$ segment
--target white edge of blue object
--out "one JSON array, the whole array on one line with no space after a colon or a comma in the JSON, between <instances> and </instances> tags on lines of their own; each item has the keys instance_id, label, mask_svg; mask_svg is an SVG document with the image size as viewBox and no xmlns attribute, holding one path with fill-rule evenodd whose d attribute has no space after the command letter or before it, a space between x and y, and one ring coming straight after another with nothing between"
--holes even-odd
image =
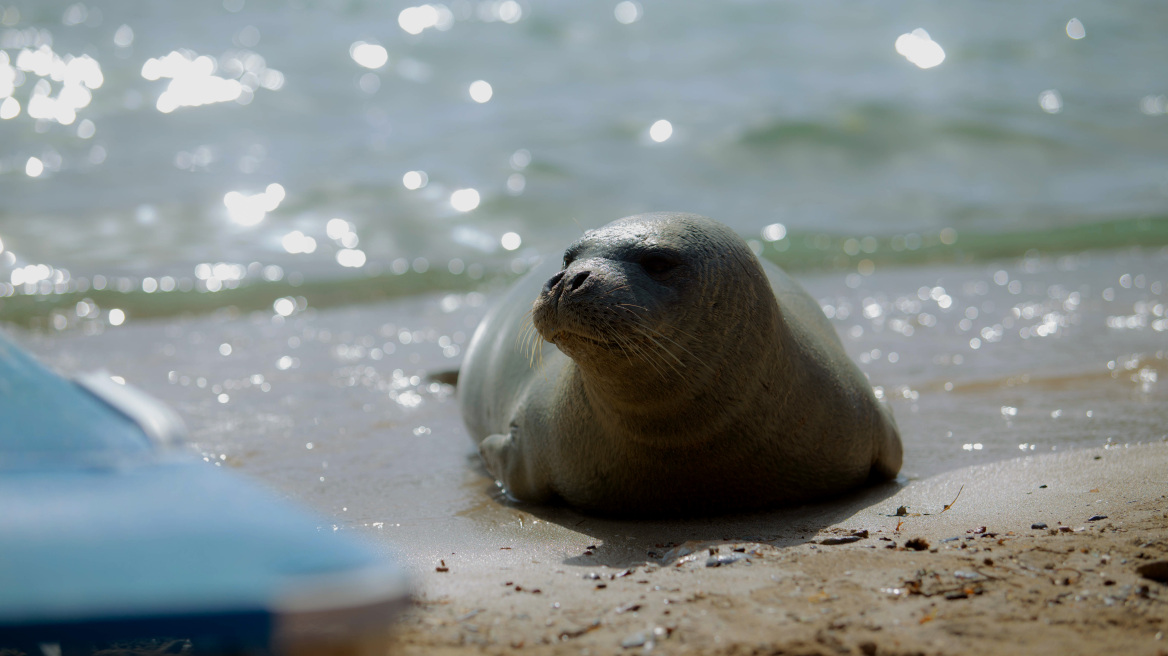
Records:
<instances>
[{"instance_id":1,"label":"white edge of blue object","mask_svg":"<svg viewBox=\"0 0 1168 656\"><path fill-rule=\"evenodd\" d=\"M360 542L321 528L322 522L237 475L195 460L172 448L183 443L183 423L167 406L105 374L86 374L74 385L50 372L0 334L0 647L28 647L41 643L81 644L163 636L192 639L196 652L269 650L383 631L408 602L409 588L403 569ZM85 437L91 425L103 433ZM29 432L49 437L29 440Z\"/></svg>"}]
</instances>

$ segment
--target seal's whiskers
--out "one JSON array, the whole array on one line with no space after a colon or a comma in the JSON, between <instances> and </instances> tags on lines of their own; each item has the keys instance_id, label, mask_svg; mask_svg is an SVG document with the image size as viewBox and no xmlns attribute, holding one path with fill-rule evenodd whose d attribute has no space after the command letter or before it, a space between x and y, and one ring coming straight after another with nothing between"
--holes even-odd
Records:
<instances>
[{"instance_id":1,"label":"seal's whiskers","mask_svg":"<svg viewBox=\"0 0 1168 656\"><path fill-rule=\"evenodd\" d=\"M638 333L651 341L672 358L683 368L688 365L671 350L654 338L659 338L675 346L686 353L697 363L712 373L716 373L715 368L710 365L676 340L647 324L639 314L628 308L635 307L641 307L630 304L618 304L619 307L633 316L633 325L638 329ZM689 335L682 330L674 329L684 335Z\"/></svg>"},{"instance_id":2,"label":"seal's whiskers","mask_svg":"<svg viewBox=\"0 0 1168 656\"><path fill-rule=\"evenodd\" d=\"M521 328L516 338L516 348L525 355L530 368L536 366L537 360L542 364L542 338L539 334L533 322L533 310L529 310L525 313L521 324Z\"/></svg>"},{"instance_id":3,"label":"seal's whiskers","mask_svg":"<svg viewBox=\"0 0 1168 656\"><path fill-rule=\"evenodd\" d=\"M625 289L627 289L631 286L627 284L612 288L607 291L598 297L603 298L613 293Z\"/></svg>"}]
</instances>

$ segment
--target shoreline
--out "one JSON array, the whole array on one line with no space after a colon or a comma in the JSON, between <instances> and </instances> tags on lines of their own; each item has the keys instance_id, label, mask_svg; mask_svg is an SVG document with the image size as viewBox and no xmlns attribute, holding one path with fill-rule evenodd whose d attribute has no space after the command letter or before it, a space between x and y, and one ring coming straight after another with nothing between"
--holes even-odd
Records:
<instances>
[{"instance_id":1,"label":"shoreline","mask_svg":"<svg viewBox=\"0 0 1168 656\"><path fill-rule=\"evenodd\" d=\"M1095 653L1168 654L1168 583L1144 576L1138 567L1168 568L1168 443L1033 456L956 470L892 490L885 485L839 501L760 515L680 522L621 522L593 519L562 510L527 514L529 526L499 533L432 562L411 559L418 587L415 602L390 638L393 653L494 654L520 649L532 654L682 653L755 654ZM516 532L534 533L536 539L512 540Z\"/></svg>"}]
</instances>

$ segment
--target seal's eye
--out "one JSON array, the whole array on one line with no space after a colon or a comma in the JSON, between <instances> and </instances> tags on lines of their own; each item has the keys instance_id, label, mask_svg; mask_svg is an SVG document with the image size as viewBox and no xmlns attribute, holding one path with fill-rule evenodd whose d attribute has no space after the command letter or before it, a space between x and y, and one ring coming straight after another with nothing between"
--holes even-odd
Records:
<instances>
[{"instance_id":1,"label":"seal's eye","mask_svg":"<svg viewBox=\"0 0 1168 656\"><path fill-rule=\"evenodd\" d=\"M655 278L662 278L668 276L673 270L679 266L680 262L664 254L658 253L652 253L642 256L637 263L651 276Z\"/></svg>"},{"instance_id":2,"label":"seal's eye","mask_svg":"<svg viewBox=\"0 0 1168 656\"><path fill-rule=\"evenodd\" d=\"M579 248L575 245L573 245L564 252L562 268L566 269L577 257L579 253Z\"/></svg>"}]
</instances>

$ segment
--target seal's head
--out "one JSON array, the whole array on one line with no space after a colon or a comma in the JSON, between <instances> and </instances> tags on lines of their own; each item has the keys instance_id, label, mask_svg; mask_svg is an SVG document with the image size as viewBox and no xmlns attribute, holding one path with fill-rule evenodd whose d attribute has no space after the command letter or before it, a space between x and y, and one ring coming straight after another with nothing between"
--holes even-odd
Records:
<instances>
[{"instance_id":1,"label":"seal's head","mask_svg":"<svg viewBox=\"0 0 1168 656\"><path fill-rule=\"evenodd\" d=\"M744 240L727 227L700 215L672 213L653 213L628 217L588 232L566 250L562 270L547 280L533 306L532 319L541 336L574 360L591 383L620 386L618 398L643 402L645 395L635 392L658 388L651 396L660 401L660 385L668 383L670 399L694 398L710 385L732 382L723 364L742 361L741 355L773 340L778 309L764 271Z\"/></svg>"}]
</instances>

